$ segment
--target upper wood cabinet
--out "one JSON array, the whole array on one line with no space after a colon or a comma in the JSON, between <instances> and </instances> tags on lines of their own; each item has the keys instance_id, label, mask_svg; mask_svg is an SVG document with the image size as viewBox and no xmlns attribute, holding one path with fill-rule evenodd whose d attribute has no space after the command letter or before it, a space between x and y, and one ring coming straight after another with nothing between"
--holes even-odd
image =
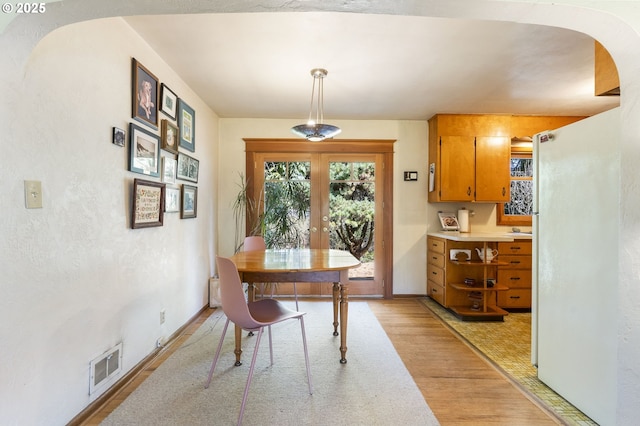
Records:
<instances>
[{"instance_id":1,"label":"upper wood cabinet","mask_svg":"<svg viewBox=\"0 0 640 426\"><path fill-rule=\"evenodd\" d=\"M599 42L595 41L594 62L595 85L594 92L596 96L611 95L620 95L620 86L618 73L615 63L607 50Z\"/></svg>"},{"instance_id":2,"label":"upper wood cabinet","mask_svg":"<svg viewBox=\"0 0 640 426\"><path fill-rule=\"evenodd\" d=\"M433 191L429 191L429 202L446 202L450 201L463 202L475 201L480 202L501 202L510 200L510 174L509 163L510 155L509 116L485 115L456 115L440 114L429 119L429 152L430 174L433 169Z\"/></svg>"},{"instance_id":3,"label":"upper wood cabinet","mask_svg":"<svg viewBox=\"0 0 640 426\"><path fill-rule=\"evenodd\" d=\"M542 131L555 129L585 118L568 116L530 116L451 114L438 114L429 119L429 202L474 202L501 203L510 202L511 175L510 171L511 143L512 138L530 137Z\"/></svg>"}]
</instances>

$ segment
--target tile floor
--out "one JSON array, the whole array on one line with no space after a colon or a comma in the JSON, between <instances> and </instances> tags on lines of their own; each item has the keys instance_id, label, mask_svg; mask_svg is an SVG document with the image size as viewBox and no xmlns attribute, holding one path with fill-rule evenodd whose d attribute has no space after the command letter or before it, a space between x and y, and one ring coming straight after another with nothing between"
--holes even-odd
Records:
<instances>
[{"instance_id":1,"label":"tile floor","mask_svg":"<svg viewBox=\"0 0 640 426\"><path fill-rule=\"evenodd\" d=\"M423 303L445 323L519 384L521 388L532 395L568 424L581 426L598 425L538 379L536 369L530 362L531 322L531 313L511 313L504 318L504 322L476 322L462 321L450 312L429 298L424 298Z\"/></svg>"}]
</instances>

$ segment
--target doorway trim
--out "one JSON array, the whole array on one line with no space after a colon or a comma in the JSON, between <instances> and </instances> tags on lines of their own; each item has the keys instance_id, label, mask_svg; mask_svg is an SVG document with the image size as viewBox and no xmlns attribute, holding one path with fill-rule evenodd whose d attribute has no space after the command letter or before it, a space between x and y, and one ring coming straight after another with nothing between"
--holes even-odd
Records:
<instances>
[{"instance_id":1,"label":"doorway trim","mask_svg":"<svg viewBox=\"0 0 640 426\"><path fill-rule=\"evenodd\" d=\"M256 160L256 153L339 153L383 154L383 173L384 185L383 196L384 202L382 219L383 225L382 242L382 255L378 257L383 261L383 298L388 299L393 299L393 157L395 140L354 139L326 140L322 142L311 142L301 139L269 138L242 138L245 142L245 164L247 188L247 197L254 198L253 179L257 167ZM252 218L247 218L247 223L251 223Z\"/></svg>"}]
</instances>

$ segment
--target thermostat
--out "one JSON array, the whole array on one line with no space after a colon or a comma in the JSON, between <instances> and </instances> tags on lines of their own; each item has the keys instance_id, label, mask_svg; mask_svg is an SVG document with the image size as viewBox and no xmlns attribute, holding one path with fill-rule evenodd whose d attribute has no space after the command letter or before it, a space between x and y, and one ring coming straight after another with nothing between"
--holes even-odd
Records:
<instances>
[{"instance_id":1,"label":"thermostat","mask_svg":"<svg viewBox=\"0 0 640 426\"><path fill-rule=\"evenodd\" d=\"M404 181L417 181L418 179L418 172L416 171L405 171L404 174Z\"/></svg>"}]
</instances>

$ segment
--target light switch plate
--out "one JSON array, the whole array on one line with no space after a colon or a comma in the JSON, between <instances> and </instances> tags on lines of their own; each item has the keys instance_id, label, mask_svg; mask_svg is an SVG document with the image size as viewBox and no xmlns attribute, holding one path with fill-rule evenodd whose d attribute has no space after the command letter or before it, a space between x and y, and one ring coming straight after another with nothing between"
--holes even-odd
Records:
<instances>
[{"instance_id":1,"label":"light switch plate","mask_svg":"<svg viewBox=\"0 0 640 426\"><path fill-rule=\"evenodd\" d=\"M42 190L40 181L30 181L24 180L25 204L27 209L42 208Z\"/></svg>"}]
</instances>

